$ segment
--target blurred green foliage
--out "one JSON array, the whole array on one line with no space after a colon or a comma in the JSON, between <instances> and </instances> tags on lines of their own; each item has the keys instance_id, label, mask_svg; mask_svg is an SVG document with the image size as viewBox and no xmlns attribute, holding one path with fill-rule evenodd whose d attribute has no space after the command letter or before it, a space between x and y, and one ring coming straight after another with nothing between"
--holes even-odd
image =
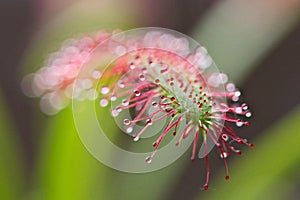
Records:
<instances>
[{"instance_id":1,"label":"blurred green foliage","mask_svg":"<svg viewBox=\"0 0 300 200\"><path fill-rule=\"evenodd\" d=\"M38 167L38 176L34 188L37 189L37 199L54 199L58 200L63 199L104 199L106 192L104 187L108 168L103 165L91 156L84 147L81 142L76 131L70 109L66 109L57 115L50 118L47 124L46 130L43 134L45 137L42 145L40 149Z\"/></svg>"},{"instance_id":2,"label":"blurred green foliage","mask_svg":"<svg viewBox=\"0 0 300 200\"><path fill-rule=\"evenodd\" d=\"M0 199L14 200L15 199L21 199L25 190L25 180L24 171L25 166L24 159L19 141L17 137L15 124L12 123L10 114L9 114L8 110L1 93L0 94L0 153L1 151L0 159Z\"/></svg>"}]
</instances>

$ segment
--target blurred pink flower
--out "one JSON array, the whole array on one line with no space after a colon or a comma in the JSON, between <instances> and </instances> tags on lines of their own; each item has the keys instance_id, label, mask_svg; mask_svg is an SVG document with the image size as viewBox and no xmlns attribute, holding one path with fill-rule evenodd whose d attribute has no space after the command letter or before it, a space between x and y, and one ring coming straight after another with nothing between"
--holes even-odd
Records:
<instances>
[{"instance_id":1,"label":"blurred pink flower","mask_svg":"<svg viewBox=\"0 0 300 200\"><path fill-rule=\"evenodd\" d=\"M101 31L84 35L74 38L66 40L60 49L56 52L51 54L43 67L34 74L31 74L24 78L22 85L24 89L23 90L28 96L37 97L41 97L40 106L43 111L48 114L55 114L66 106L73 95L74 83L81 68L88 57L94 49L94 48L111 36L110 32ZM101 74L101 70L93 70L83 78L80 80L76 80L81 82L81 88L76 88L77 96L83 97L80 93L84 92L88 93L87 98L94 98L95 89L94 82L100 78Z\"/></svg>"}]
</instances>

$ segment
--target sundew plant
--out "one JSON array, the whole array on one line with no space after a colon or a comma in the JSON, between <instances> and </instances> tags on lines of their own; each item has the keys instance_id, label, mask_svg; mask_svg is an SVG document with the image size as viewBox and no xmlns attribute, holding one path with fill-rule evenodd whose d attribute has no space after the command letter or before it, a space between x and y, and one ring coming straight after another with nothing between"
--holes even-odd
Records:
<instances>
[{"instance_id":1,"label":"sundew plant","mask_svg":"<svg viewBox=\"0 0 300 200\"><path fill-rule=\"evenodd\" d=\"M225 171L225 180L230 179L226 160L231 153L241 154L240 150L236 148L237 144L243 144L253 148L253 144L242 138L233 130L233 126L249 126L247 119L252 116L246 103L240 101L241 92L236 87L234 83L230 82L226 74L219 71L205 48L187 36L171 30L158 28L142 28L128 31L107 31L103 30L73 38L66 41L58 51L50 55L44 66L36 72L25 77L23 83L24 92L30 97L40 97L40 109L47 114L52 115L69 105L71 101L96 101L99 107L107 107L115 121L115 124L135 142L139 141L147 132L155 132L156 137L153 141L153 151L148 153L144 160L150 167L160 154L161 143L167 135L174 135L175 144L174 149L181 145L182 141L188 138L192 138L192 147L191 160L195 161L196 157L205 159L206 167L206 177L203 189L208 190L210 171L208 155L214 146L219 150L219 158L223 160ZM162 129L153 129L161 121L165 122Z\"/></svg>"}]
</instances>

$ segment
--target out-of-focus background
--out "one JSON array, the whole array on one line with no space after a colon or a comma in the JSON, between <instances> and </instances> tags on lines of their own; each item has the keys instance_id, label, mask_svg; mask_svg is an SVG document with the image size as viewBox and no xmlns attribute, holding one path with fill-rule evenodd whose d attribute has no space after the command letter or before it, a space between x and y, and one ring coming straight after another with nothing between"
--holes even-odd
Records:
<instances>
[{"instance_id":1,"label":"out-of-focus background","mask_svg":"<svg viewBox=\"0 0 300 200\"><path fill-rule=\"evenodd\" d=\"M0 199L11 200L30 200L103 199L107 200L114 199L167 199L300 199L300 193L300 123L300 0L118 0L1 0L0 5L0 19L1 23L0 42ZM77 34L107 28L125 30L145 26L152 26L174 29L190 36L206 47L220 69L228 73L231 78L243 92L243 97L250 106L253 116L250 127L236 130L256 145L254 149L243 148L243 156L233 156L228 159L231 180L225 182L222 161L215 151L211 152L210 160L212 169L211 174L210 190L206 191L201 190L204 180L204 161L190 162L188 152L175 163L161 170L145 174L129 174L116 171L105 166L93 158L81 143L74 127L71 109L67 108L55 116L46 116L39 110L38 99L30 99L22 93L20 85L23 76L40 68L48 54L58 49L64 40Z\"/></svg>"}]
</instances>

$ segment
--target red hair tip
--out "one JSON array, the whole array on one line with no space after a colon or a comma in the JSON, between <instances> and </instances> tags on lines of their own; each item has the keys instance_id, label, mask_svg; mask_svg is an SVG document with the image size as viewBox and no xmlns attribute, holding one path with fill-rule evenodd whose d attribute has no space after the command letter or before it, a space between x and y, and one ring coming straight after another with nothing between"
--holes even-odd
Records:
<instances>
[{"instance_id":1,"label":"red hair tip","mask_svg":"<svg viewBox=\"0 0 300 200\"><path fill-rule=\"evenodd\" d=\"M208 190L208 185L206 183L204 186L204 190Z\"/></svg>"}]
</instances>

